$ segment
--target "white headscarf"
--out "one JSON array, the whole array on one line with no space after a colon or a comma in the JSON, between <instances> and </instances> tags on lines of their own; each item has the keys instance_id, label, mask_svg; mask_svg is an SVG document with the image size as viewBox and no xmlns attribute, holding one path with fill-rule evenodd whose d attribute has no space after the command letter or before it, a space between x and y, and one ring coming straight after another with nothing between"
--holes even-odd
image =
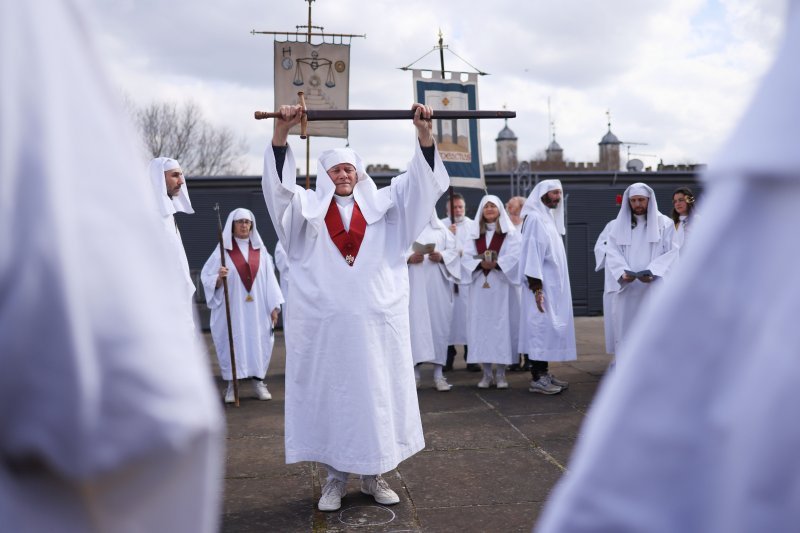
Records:
<instances>
[{"instance_id":1,"label":"white headscarf","mask_svg":"<svg viewBox=\"0 0 800 533\"><path fill-rule=\"evenodd\" d=\"M541 213L548 216L552 216L559 234L565 235L566 231L565 224L565 214L563 196L556 209L551 209L542 202L541 197L553 190L563 190L560 180L554 179L540 181L536 186L526 200L520 213L520 217L524 220L527 215L534 211Z\"/></svg>"},{"instance_id":2,"label":"white headscarf","mask_svg":"<svg viewBox=\"0 0 800 533\"><path fill-rule=\"evenodd\" d=\"M245 219L252 222L249 239L254 249L262 248L263 242L256 228L256 222L253 214L250 210L243 208L237 208L229 213L222 234L224 248L231 251L233 246L232 237L233 221Z\"/></svg>"},{"instance_id":3,"label":"white headscarf","mask_svg":"<svg viewBox=\"0 0 800 533\"><path fill-rule=\"evenodd\" d=\"M152 189L156 197L160 211L164 217L171 215L178 211L190 214L194 213L188 194L188 188L186 182L182 185L177 196L174 198L169 197L167 192L164 172L181 167L175 159L164 157L158 157L151 160L149 166L149 174L151 181Z\"/></svg>"},{"instance_id":4,"label":"white headscarf","mask_svg":"<svg viewBox=\"0 0 800 533\"><path fill-rule=\"evenodd\" d=\"M339 148L323 152L318 159L316 189L305 191L300 195L303 217L316 224L320 224L324 219L335 191L335 186L326 171L337 164L346 163L352 164L356 168L357 182L354 188L354 197L367 223L370 224L380 219L391 206L391 201L388 195L380 195L372 178L367 174L361 157L349 148Z\"/></svg>"},{"instance_id":5,"label":"white headscarf","mask_svg":"<svg viewBox=\"0 0 800 533\"><path fill-rule=\"evenodd\" d=\"M632 233L631 221L632 213L629 200L631 196L644 196L649 198L646 220L647 242L656 242L660 239L659 224L660 214L658 210L656 198L653 189L644 183L639 182L631 185L626 189L623 195L621 207L613 227L609 235L613 235L617 243L623 245L631 245Z\"/></svg>"},{"instance_id":6,"label":"white headscarf","mask_svg":"<svg viewBox=\"0 0 800 533\"><path fill-rule=\"evenodd\" d=\"M469 231L466 237L473 240L480 237L480 222L482 219L482 212L486 203L490 202L496 205L499 212L499 216L497 222L503 233L513 233L518 231L510 219L505 209L503 202L496 195L487 195L482 198L477 210L475 218L470 225Z\"/></svg>"}]
</instances>

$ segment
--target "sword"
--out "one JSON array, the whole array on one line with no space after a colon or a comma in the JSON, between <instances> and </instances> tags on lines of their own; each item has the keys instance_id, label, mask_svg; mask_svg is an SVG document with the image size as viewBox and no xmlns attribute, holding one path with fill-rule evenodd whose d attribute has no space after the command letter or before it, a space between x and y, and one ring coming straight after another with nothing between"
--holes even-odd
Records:
<instances>
[{"instance_id":1,"label":"sword","mask_svg":"<svg viewBox=\"0 0 800 533\"><path fill-rule=\"evenodd\" d=\"M305 109L301 123L301 138L305 140L307 121L360 120L405 120L413 118L415 112L411 110L394 110L322 109ZM487 119L510 118L516 117L516 112L504 110L500 111L474 110L433 110L432 119ZM259 120L280 117L280 112L254 111L254 119ZM305 107L304 94L301 90L298 94L301 106Z\"/></svg>"}]
</instances>

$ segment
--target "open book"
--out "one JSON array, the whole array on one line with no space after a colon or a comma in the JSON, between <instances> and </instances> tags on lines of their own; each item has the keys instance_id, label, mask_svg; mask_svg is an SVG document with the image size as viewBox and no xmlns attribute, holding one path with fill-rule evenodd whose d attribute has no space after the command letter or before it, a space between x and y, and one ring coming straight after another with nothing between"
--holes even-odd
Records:
<instances>
[{"instance_id":1,"label":"open book","mask_svg":"<svg viewBox=\"0 0 800 533\"><path fill-rule=\"evenodd\" d=\"M435 243L426 244L422 244L418 242L414 242L412 246L412 251L419 254L426 255L435 252Z\"/></svg>"},{"instance_id":2,"label":"open book","mask_svg":"<svg viewBox=\"0 0 800 533\"><path fill-rule=\"evenodd\" d=\"M629 270L624 270L625 274L632 277L637 279L641 279L645 277L654 277L654 276L650 270L643 270L638 272L634 272Z\"/></svg>"}]
</instances>

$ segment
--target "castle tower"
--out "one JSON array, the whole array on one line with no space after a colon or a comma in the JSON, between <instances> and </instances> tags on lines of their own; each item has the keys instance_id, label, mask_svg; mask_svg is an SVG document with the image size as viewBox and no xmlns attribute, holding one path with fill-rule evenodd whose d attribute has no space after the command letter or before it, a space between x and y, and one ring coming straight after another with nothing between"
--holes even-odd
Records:
<instances>
[{"instance_id":1,"label":"castle tower","mask_svg":"<svg viewBox=\"0 0 800 533\"><path fill-rule=\"evenodd\" d=\"M505 126L499 133L496 139L497 158L496 171L509 172L516 170L518 165L517 152L517 138L513 131L507 126L507 119L505 119Z\"/></svg>"},{"instance_id":2,"label":"castle tower","mask_svg":"<svg viewBox=\"0 0 800 533\"><path fill-rule=\"evenodd\" d=\"M563 150L560 146L555 139L555 133L553 133L553 137L552 141L548 147L545 152L546 156L546 162L551 165L563 166Z\"/></svg>"},{"instance_id":3,"label":"castle tower","mask_svg":"<svg viewBox=\"0 0 800 533\"><path fill-rule=\"evenodd\" d=\"M599 170L616 171L620 170L620 146L622 143L611 131L610 113L607 112L608 117L608 132L604 135L599 144Z\"/></svg>"}]
</instances>

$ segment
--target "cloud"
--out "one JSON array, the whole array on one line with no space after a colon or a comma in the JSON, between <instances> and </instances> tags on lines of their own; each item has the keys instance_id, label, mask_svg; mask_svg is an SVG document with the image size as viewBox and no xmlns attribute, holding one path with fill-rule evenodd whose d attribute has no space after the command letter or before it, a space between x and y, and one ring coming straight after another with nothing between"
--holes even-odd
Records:
<instances>
[{"instance_id":1,"label":"cloud","mask_svg":"<svg viewBox=\"0 0 800 533\"><path fill-rule=\"evenodd\" d=\"M548 97L558 140L570 160L596 161L599 141L606 130L606 110L611 109L612 127L619 139L647 143L630 150L657 156L667 162L707 162L742 112L776 51L787 0L665 0L655 5L634 0L538 2L493 1L469 4L453 1L338 0L312 3L313 24L325 26L325 32L367 34L367 39L352 39L351 107L393 109L410 107L413 94L410 73L398 70L433 49L440 27L449 49L491 75L479 78L480 107L497 110L505 104L519 115L508 123L517 135L520 157L533 156L549 144ZM272 37L250 34L250 30L287 31L307 22L307 4L298 0L210 2L131 0L95 3L100 41L115 84L136 101L193 99L199 103L210 120L241 133L248 140L250 173L260 174L261 154L271 135L271 124L252 120L252 110L273 107ZM353 122L349 142L371 162L404 167L411 153L414 126L405 123ZM500 121L481 122L483 162L495 159L495 137L504 124ZM312 156L345 140L316 138L312 140ZM449 50L445 55L447 69L471 70ZM419 68L439 68L438 51L419 61ZM299 162L305 160L305 144L292 141Z\"/></svg>"}]
</instances>

